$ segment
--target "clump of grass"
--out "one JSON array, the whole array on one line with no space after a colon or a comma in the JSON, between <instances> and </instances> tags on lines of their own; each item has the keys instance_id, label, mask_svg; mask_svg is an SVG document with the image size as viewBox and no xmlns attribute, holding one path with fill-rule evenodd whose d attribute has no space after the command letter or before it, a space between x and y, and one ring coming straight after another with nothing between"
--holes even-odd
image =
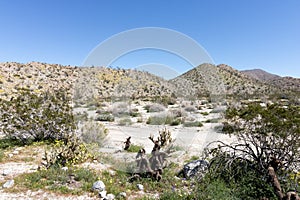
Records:
<instances>
[{"instance_id":1,"label":"clump of grass","mask_svg":"<svg viewBox=\"0 0 300 200\"><path fill-rule=\"evenodd\" d=\"M174 116L170 115L155 115L157 116L153 116L149 117L146 123L150 125L159 125L168 124L172 126L175 126L181 124L181 122L182 122L180 118L175 118Z\"/></svg>"},{"instance_id":2,"label":"clump of grass","mask_svg":"<svg viewBox=\"0 0 300 200\"><path fill-rule=\"evenodd\" d=\"M147 105L143 108L148 112L161 112L165 110L165 107L162 105L157 103L153 103L155 104Z\"/></svg>"},{"instance_id":3,"label":"clump of grass","mask_svg":"<svg viewBox=\"0 0 300 200\"><path fill-rule=\"evenodd\" d=\"M204 122L209 123L217 123L221 120L218 118L214 118L212 119L208 119Z\"/></svg>"},{"instance_id":4,"label":"clump of grass","mask_svg":"<svg viewBox=\"0 0 300 200\"><path fill-rule=\"evenodd\" d=\"M95 120L98 121L104 121L113 122L115 119L113 115L111 114L101 114L97 116Z\"/></svg>"},{"instance_id":5,"label":"clump of grass","mask_svg":"<svg viewBox=\"0 0 300 200\"><path fill-rule=\"evenodd\" d=\"M4 160L5 156L5 155L3 151L3 150L0 149L0 162L2 162Z\"/></svg>"},{"instance_id":6,"label":"clump of grass","mask_svg":"<svg viewBox=\"0 0 300 200\"><path fill-rule=\"evenodd\" d=\"M129 148L127 150L128 152L132 152L135 153L139 152L140 149L145 148L143 146L139 145L131 144Z\"/></svg>"},{"instance_id":7,"label":"clump of grass","mask_svg":"<svg viewBox=\"0 0 300 200\"><path fill-rule=\"evenodd\" d=\"M183 125L185 127L201 127L204 125L200 122L198 121L195 121L191 122L184 122Z\"/></svg>"},{"instance_id":8,"label":"clump of grass","mask_svg":"<svg viewBox=\"0 0 300 200\"><path fill-rule=\"evenodd\" d=\"M128 126L132 124L132 122L130 118L122 118L124 119L120 119L118 123L118 125L123 126Z\"/></svg>"},{"instance_id":9,"label":"clump of grass","mask_svg":"<svg viewBox=\"0 0 300 200\"><path fill-rule=\"evenodd\" d=\"M76 122L81 121L87 121L88 119L88 114L85 110L84 112L80 113L82 112L77 113L74 115L74 119Z\"/></svg>"},{"instance_id":10,"label":"clump of grass","mask_svg":"<svg viewBox=\"0 0 300 200\"><path fill-rule=\"evenodd\" d=\"M63 194L77 194L75 195L81 194L85 192L89 192L91 188L93 183L98 180L97 179L98 176L94 170L83 168L74 168L66 170L66 171L57 166L53 166L47 170L41 170L32 173L22 174L16 177L15 180L16 185L14 186L19 190L38 190L40 189L47 190ZM72 185L72 181L75 186Z\"/></svg>"},{"instance_id":11,"label":"clump of grass","mask_svg":"<svg viewBox=\"0 0 300 200\"><path fill-rule=\"evenodd\" d=\"M201 115L206 116L210 114L207 112L202 112L199 114L203 114Z\"/></svg>"}]
</instances>

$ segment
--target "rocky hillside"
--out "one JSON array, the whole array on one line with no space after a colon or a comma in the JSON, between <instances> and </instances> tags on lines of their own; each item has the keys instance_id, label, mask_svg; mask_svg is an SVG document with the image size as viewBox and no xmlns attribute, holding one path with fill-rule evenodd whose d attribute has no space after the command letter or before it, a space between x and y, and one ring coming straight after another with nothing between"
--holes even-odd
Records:
<instances>
[{"instance_id":1,"label":"rocky hillside","mask_svg":"<svg viewBox=\"0 0 300 200\"><path fill-rule=\"evenodd\" d=\"M63 89L76 100L85 100L97 98L105 99L114 97L117 98L148 98L160 96L171 96L174 89L170 83L163 79L146 72L134 70L114 69L102 67L92 68L62 66L62 65L33 62L25 64L11 62L9 63L0 63L0 97L5 98L9 98L10 96L18 93L20 89L27 89L38 93L45 91Z\"/></svg>"},{"instance_id":2,"label":"rocky hillside","mask_svg":"<svg viewBox=\"0 0 300 200\"><path fill-rule=\"evenodd\" d=\"M171 81L176 84L181 80L185 80L189 83L191 87L197 89L196 93L200 95L203 94L209 94L211 90L207 89L213 85L216 87L223 85L225 94L231 96L238 96L242 97L259 96L266 95L280 92L280 89L275 86L273 86L263 83L260 81L252 78L236 70L229 66L224 64L216 66L209 64L203 64L198 67L193 69L178 77ZM204 70L209 68L210 74L205 72ZM222 91L222 89L218 91Z\"/></svg>"},{"instance_id":3,"label":"rocky hillside","mask_svg":"<svg viewBox=\"0 0 300 200\"><path fill-rule=\"evenodd\" d=\"M76 68L72 67L59 65L55 64L50 64L34 62L23 64L12 62L5 63L0 63L0 97L5 98L18 93L20 89L27 89L38 93L43 91L63 89L67 91L68 95L72 95L74 82L77 79L78 75Z\"/></svg>"},{"instance_id":4,"label":"rocky hillside","mask_svg":"<svg viewBox=\"0 0 300 200\"><path fill-rule=\"evenodd\" d=\"M181 75L174 79L168 81L147 72L129 69L115 69L103 67L74 67L34 62L23 64L11 62L9 63L0 63L0 97L4 98L8 98L12 95L18 93L19 89L24 88L38 93L43 91L56 90L62 88L78 102L96 99L128 98L133 99L143 98L172 97L174 96L193 97L217 95L225 96L224 95L235 97L236 96L243 98L267 96L271 94L277 94L288 93L292 90L300 92L300 79L288 77L278 77L259 70L252 72L240 72L229 66L223 64L217 66L209 64L203 64Z\"/></svg>"}]
</instances>

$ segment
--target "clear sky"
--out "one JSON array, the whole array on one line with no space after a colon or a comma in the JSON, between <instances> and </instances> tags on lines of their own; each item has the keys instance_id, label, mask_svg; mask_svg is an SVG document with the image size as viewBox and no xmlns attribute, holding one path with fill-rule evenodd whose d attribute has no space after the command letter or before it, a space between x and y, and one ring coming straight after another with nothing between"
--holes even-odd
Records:
<instances>
[{"instance_id":1,"label":"clear sky","mask_svg":"<svg viewBox=\"0 0 300 200\"><path fill-rule=\"evenodd\" d=\"M300 77L300 0L293 0L203 0L84 0L0 0L0 62L12 61L24 63L34 61L80 66L88 54L100 43L113 35L133 28L150 27L161 27L176 30L192 38L203 46L217 64L225 63L237 69L247 69L260 68L275 74ZM191 67L185 65L184 61L175 62L177 59L170 59L170 55L165 56L160 52L145 51L143 56L139 53L131 57L140 59L134 63L126 62L124 58L116 61L115 65L127 67L132 67L146 63L160 63L164 65L179 65L182 72ZM146 56L149 60L142 60ZM168 59L173 61L168 63Z\"/></svg>"}]
</instances>

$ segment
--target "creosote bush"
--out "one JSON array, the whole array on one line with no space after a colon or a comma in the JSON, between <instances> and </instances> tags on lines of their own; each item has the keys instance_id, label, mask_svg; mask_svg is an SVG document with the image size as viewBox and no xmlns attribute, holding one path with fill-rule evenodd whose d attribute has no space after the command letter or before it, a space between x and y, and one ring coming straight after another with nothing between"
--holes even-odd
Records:
<instances>
[{"instance_id":1,"label":"creosote bush","mask_svg":"<svg viewBox=\"0 0 300 200\"><path fill-rule=\"evenodd\" d=\"M0 98L0 120L2 125L0 128L0 132L4 133L7 138L18 140L25 144L30 142L47 140L51 141L63 139L67 133L72 133L75 129L75 124L70 105L70 100L62 90L38 94L36 94L28 90L20 90L20 94L16 97L12 97L9 101Z\"/></svg>"}]
</instances>

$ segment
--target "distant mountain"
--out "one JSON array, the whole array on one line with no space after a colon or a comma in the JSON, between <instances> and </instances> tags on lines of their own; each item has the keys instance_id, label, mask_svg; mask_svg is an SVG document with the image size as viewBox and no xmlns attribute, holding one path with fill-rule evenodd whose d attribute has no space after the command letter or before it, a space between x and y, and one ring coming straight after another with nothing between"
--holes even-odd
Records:
<instances>
[{"instance_id":1,"label":"distant mountain","mask_svg":"<svg viewBox=\"0 0 300 200\"><path fill-rule=\"evenodd\" d=\"M265 82L279 78L280 78L280 76L266 72L266 71L259 69L253 69L251 70L246 70L240 71L240 72L249 76L260 81Z\"/></svg>"},{"instance_id":2,"label":"distant mountain","mask_svg":"<svg viewBox=\"0 0 300 200\"><path fill-rule=\"evenodd\" d=\"M280 88L283 90L289 90L293 91L300 92L300 80L299 78L287 77L283 77L269 73L260 69L255 69L251 70L247 70L241 71L243 73L250 77L251 77L260 81L266 84L272 85Z\"/></svg>"}]
</instances>

